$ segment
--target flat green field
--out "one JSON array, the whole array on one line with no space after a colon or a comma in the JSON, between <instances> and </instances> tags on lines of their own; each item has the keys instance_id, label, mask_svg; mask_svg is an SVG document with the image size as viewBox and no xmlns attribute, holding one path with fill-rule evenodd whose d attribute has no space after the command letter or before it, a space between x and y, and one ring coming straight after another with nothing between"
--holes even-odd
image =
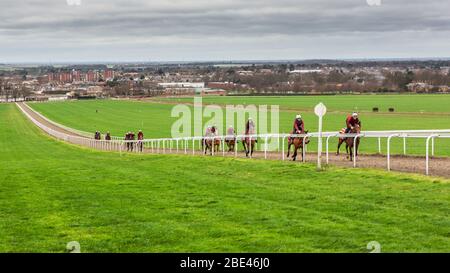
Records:
<instances>
[{"instance_id":1,"label":"flat green field","mask_svg":"<svg viewBox=\"0 0 450 273\"><path fill-rule=\"evenodd\" d=\"M380 242L383 252L448 252L450 245L449 227L450 223L450 180L361 169L356 170L332 168L318 173L312 165L302 165L271 161L202 157L147 155L136 155L99 152L66 144L47 137L25 118L13 104L0 104L0 252L63 252L68 241L80 241L82 252L366 252L367 243L374 240ZM128 103L118 102L105 102L120 109ZM139 105L151 108L149 104L128 104Z\"/></svg>"},{"instance_id":2,"label":"flat green field","mask_svg":"<svg viewBox=\"0 0 450 273\"><path fill-rule=\"evenodd\" d=\"M347 112L353 110L363 112L372 112L373 107L378 107L381 112L388 112L389 108L394 108L396 112L419 113L450 113L450 95L445 94L443 95L350 95L328 96L269 96L265 97L255 96L251 97L247 96L205 97L203 100L205 104L245 104L268 105L280 105L282 109L304 110L308 111L319 102L323 102L332 111L343 111ZM192 102L192 98L166 98L168 99L157 99L163 101Z\"/></svg>"},{"instance_id":3,"label":"flat green field","mask_svg":"<svg viewBox=\"0 0 450 273\"><path fill-rule=\"evenodd\" d=\"M345 117L356 108L361 111L361 119L363 123L363 130L393 130L450 129L450 95L399 95L385 96L375 95L367 96L327 96L305 97L208 97L203 99L205 104L217 103L221 105L230 104L280 105L280 133L290 133L296 112L302 113L307 128L311 131L317 131L317 118L313 113L313 108L317 103L323 101L330 109L324 120L324 131L338 131L345 126ZM147 138L154 138L171 137L171 126L177 119L171 117L171 109L178 103L186 103L192 109L193 98L162 99L158 102L143 102L108 100L41 103L29 104L35 109L51 119L68 126L90 132L98 130L102 132L111 131L112 135L122 136L126 131L143 129ZM424 155L425 149L425 140L421 139L408 140L407 153ZM450 139L441 139L436 142L436 155L445 156L450 156ZM361 146L361 153L372 153L378 152L377 139L364 139ZM392 147L394 153L401 153L403 147L402 140L394 139ZM379 107L381 112L377 113L370 112L373 106ZM386 110L392 106L398 112L390 113ZM383 142L382 152L386 152L386 146ZM314 150L315 145L313 140L310 150ZM208 119L204 118L204 123L208 124ZM331 147L335 148L335 139Z\"/></svg>"}]
</instances>

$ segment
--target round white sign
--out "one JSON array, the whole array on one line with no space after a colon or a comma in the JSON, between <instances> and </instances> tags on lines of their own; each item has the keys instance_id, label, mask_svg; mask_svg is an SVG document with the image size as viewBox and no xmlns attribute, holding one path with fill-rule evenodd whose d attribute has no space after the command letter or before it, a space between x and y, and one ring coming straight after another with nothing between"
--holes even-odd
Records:
<instances>
[{"instance_id":1,"label":"round white sign","mask_svg":"<svg viewBox=\"0 0 450 273\"><path fill-rule=\"evenodd\" d=\"M318 103L320 104L316 105L314 111L317 116L322 117L326 114L327 110L326 106L322 103Z\"/></svg>"}]
</instances>

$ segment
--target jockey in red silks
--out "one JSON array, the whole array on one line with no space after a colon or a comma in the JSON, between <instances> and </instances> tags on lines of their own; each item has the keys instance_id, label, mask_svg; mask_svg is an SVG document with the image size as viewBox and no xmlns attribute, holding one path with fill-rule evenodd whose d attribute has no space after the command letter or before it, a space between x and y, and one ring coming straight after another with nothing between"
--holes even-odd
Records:
<instances>
[{"instance_id":1,"label":"jockey in red silks","mask_svg":"<svg viewBox=\"0 0 450 273\"><path fill-rule=\"evenodd\" d=\"M291 133L291 134L296 135L300 135L305 133L305 129L304 122L301 115L299 114L297 114L293 124L293 129ZM290 136L289 141L292 141L293 137L291 137Z\"/></svg>"},{"instance_id":2,"label":"jockey in red silks","mask_svg":"<svg viewBox=\"0 0 450 273\"><path fill-rule=\"evenodd\" d=\"M144 139L144 135L142 131L143 130L139 130L138 135L137 136L138 140L143 140Z\"/></svg>"},{"instance_id":3,"label":"jockey in red silks","mask_svg":"<svg viewBox=\"0 0 450 273\"><path fill-rule=\"evenodd\" d=\"M219 131L216 125L215 125L211 127L211 132L212 136L217 136L219 135Z\"/></svg>"},{"instance_id":4,"label":"jockey in red silks","mask_svg":"<svg viewBox=\"0 0 450 273\"><path fill-rule=\"evenodd\" d=\"M142 153L143 149L143 145L144 135L142 131L143 130L139 130L139 131L137 135L138 143L137 142L137 147Z\"/></svg>"},{"instance_id":5,"label":"jockey in red silks","mask_svg":"<svg viewBox=\"0 0 450 273\"><path fill-rule=\"evenodd\" d=\"M357 125L359 125L361 128L361 121L359 120L358 113L354 112L353 114L348 116L346 120L346 128L345 132L346 134L350 133L353 128Z\"/></svg>"},{"instance_id":6,"label":"jockey in red silks","mask_svg":"<svg viewBox=\"0 0 450 273\"><path fill-rule=\"evenodd\" d=\"M293 129L292 133L295 134L304 134L305 130L304 127L304 122L301 115L299 113L296 117L295 121L294 119Z\"/></svg>"}]
</instances>

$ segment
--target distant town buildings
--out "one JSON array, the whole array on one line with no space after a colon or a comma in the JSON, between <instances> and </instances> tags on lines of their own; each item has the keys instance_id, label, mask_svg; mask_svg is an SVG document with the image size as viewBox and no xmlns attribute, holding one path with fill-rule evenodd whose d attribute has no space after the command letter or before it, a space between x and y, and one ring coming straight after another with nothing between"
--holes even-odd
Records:
<instances>
[{"instance_id":1,"label":"distant town buildings","mask_svg":"<svg viewBox=\"0 0 450 273\"><path fill-rule=\"evenodd\" d=\"M43 66L31 66L3 69L0 63L0 101L24 99L43 100L50 98L58 99L73 98L173 96L246 95L284 95L329 94L406 92L421 93L450 93L450 61L360 62L334 61L306 61L295 63L269 63L255 64L251 63L218 65L209 63L201 64L134 64L98 65L70 65L65 67Z\"/></svg>"}]
</instances>

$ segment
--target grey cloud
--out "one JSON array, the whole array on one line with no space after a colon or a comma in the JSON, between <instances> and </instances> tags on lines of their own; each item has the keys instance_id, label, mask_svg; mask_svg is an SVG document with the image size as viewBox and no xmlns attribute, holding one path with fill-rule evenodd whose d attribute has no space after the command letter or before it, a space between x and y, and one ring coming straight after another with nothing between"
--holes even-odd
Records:
<instances>
[{"instance_id":1,"label":"grey cloud","mask_svg":"<svg viewBox=\"0 0 450 273\"><path fill-rule=\"evenodd\" d=\"M331 44L348 41L358 41L362 36L369 40L375 37L394 38L388 44L395 48L404 45L400 38L407 39L417 37L418 33L427 33L426 37L434 37L433 43L428 43L428 50L442 46L449 41L443 34L450 32L450 2L446 0L423 1L419 0L384 0L380 7L369 7L365 0L230 0L166 0L162 1L130 0L82 0L82 5L73 7L67 5L65 0L0 0L0 38L4 43L0 47L0 62L4 59L13 59L13 48L23 48L30 57L34 51L30 47L30 43L40 43L35 47L49 55L47 48L52 48L55 55L64 48L70 48L75 52L85 53L87 47L103 46L111 57L118 48L128 49L143 53L148 52L145 47L154 46L156 51L163 55L171 55L163 52L163 47L172 48L175 42L182 50L191 46L204 48L207 43L210 47L205 48L206 52L217 52L217 41L226 44L233 42L234 49L230 49L230 57L234 56L240 44L244 50L246 46L251 45L262 52L270 52L272 40L283 41L287 44L309 41L318 41L328 36ZM323 51L334 52L330 45L321 45ZM268 40L266 49L260 44ZM369 58L371 53L368 46L366 54ZM220 51L222 56L227 54L225 49ZM413 56L424 52L411 52ZM372 52L374 56L383 52ZM450 56L450 52L439 52ZM395 33L403 33L400 35L391 35Z\"/></svg>"}]
</instances>

